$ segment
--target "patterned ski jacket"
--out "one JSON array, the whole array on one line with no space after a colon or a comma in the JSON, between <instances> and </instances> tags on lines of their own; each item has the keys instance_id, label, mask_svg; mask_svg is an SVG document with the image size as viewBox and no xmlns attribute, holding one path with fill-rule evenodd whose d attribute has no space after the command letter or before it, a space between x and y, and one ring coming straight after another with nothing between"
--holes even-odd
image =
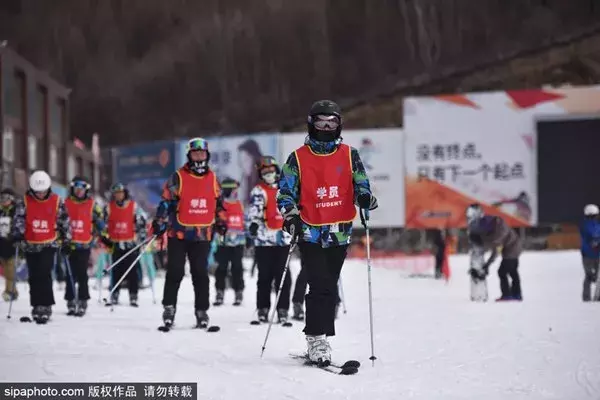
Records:
<instances>
[{"instance_id":1,"label":"patterned ski jacket","mask_svg":"<svg viewBox=\"0 0 600 400\"><path fill-rule=\"evenodd\" d=\"M300 182L298 161L295 153L291 153L282 169L282 173L279 184L279 189L277 200L279 209L284 211L283 215L294 208L298 208L298 204L300 199ZM300 238L301 241L320 244L323 248L350 244L352 231L352 223L341 223L333 225L313 226L307 224L303 224L303 230L304 234ZM361 193L367 193L371 194L370 184L365 169L358 152L355 148L351 148L352 177L354 190L354 202ZM329 154L336 150L337 146L341 143L330 142L326 143L316 141L311 139L307 136L305 142L315 154Z\"/></svg>"},{"instance_id":2,"label":"patterned ski jacket","mask_svg":"<svg viewBox=\"0 0 600 400\"><path fill-rule=\"evenodd\" d=\"M38 252L45 248L58 248L66 243L70 244L72 239L70 222L63 199L59 198L56 225L56 229L58 236L58 240L50 243L37 244L33 244L25 242L26 218L26 209L24 199L19 199L16 203L16 207L12 229L12 235L14 239L20 242L20 247L26 252ZM29 195L34 196L33 192L28 191Z\"/></svg>"},{"instance_id":3,"label":"patterned ski jacket","mask_svg":"<svg viewBox=\"0 0 600 400\"><path fill-rule=\"evenodd\" d=\"M269 246L285 246L290 244L291 236L281 230L269 229L266 225L266 205L267 193L259 184L252 189L250 195L250 199L247 213L246 214L246 228L248 232L251 223L256 223L258 226L258 230L256 238L254 240L254 246L258 247Z\"/></svg>"},{"instance_id":4,"label":"patterned ski jacket","mask_svg":"<svg viewBox=\"0 0 600 400\"><path fill-rule=\"evenodd\" d=\"M14 256L15 252L14 242L11 233L11 229L16 209L16 205L13 201L13 203L6 207L0 206L0 258L8 259Z\"/></svg>"},{"instance_id":5,"label":"patterned ski jacket","mask_svg":"<svg viewBox=\"0 0 600 400\"><path fill-rule=\"evenodd\" d=\"M180 180L179 175L176 171L169 178L163 187L162 198L157 208L155 218L164 220L171 219L167 233L169 237L176 237L180 239L192 241L212 241L212 227L196 227L192 226L182 227L175 227L172 222L177 213L179 202L179 198ZM220 213L223 209L222 203L222 199L220 195L220 190L217 188L219 196L217 200L216 214L215 219L220 219ZM187 166L181 167L187 170Z\"/></svg>"}]
</instances>

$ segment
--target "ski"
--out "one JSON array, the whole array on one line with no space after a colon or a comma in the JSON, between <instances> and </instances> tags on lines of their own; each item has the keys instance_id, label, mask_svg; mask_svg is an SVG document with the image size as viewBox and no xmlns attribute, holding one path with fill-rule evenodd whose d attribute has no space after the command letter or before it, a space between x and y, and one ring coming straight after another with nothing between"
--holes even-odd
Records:
<instances>
[{"instance_id":1,"label":"ski","mask_svg":"<svg viewBox=\"0 0 600 400\"><path fill-rule=\"evenodd\" d=\"M206 327L202 327L197 325L190 328L193 329L197 329L204 330L211 333L218 332L221 330L220 326L214 325ZM162 325L157 328L157 330L163 332L169 332L174 329L174 325Z\"/></svg>"},{"instance_id":2,"label":"ski","mask_svg":"<svg viewBox=\"0 0 600 400\"><path fill-rule=\"evenodd\" d=\"M357 374L361 365L359 361L355 360L348 360L342 364L333 361L327 366L321 366L309 360L306 354L289 354L294 359L303 361L303 365L308 366L312 366L326 371L332 373L340 375L352 375Z\"/></svg>"},{"instance_id":3,"label":"ski","mask_svg":"<svg viewBox=\"0 0 600 400\"><path fill-rule=\"evenodd\" d=\"M34 322L39 325L44 325L48 323L49 321L49 319L33 319L27 316L23 316L18 320L22 323L30 323Z\"/></svg>"},{"instance_id":4,"label":"ski","mask_svg":"<svg viewBox=\"0 0 600 400\"><path fill-rule=\"evenodd\" d=\"M293 325L291 322L287 321L283 323L274 323L274 325L280 325L283 327L292 327ZM257 320L253 320L249 324L257 326L263 324L268 324L268 322L262 322Z\"/></svg>"}]
</instances>

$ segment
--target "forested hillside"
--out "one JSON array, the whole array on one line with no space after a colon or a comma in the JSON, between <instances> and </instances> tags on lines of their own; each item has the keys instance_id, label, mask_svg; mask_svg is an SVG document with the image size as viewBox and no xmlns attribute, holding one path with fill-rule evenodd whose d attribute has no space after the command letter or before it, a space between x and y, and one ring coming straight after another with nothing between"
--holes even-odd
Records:
<instances>
[{"instance_id":1,"label":"forested hillside","mask_svg":"<svg viewBox=\"0 0 600 400\"><path fill-rule=\"evenodd\" d=\"M104 145L215 132L229 133L277 129L285 123L303 118L313 100L324 97L334 99L347 106L393 90L398 82L418 76L423 82L456 69L486 63L552 43L556 39L593 29L600 22L600 2L593 0L314 0L293 1L272 0L1 0L0 5L0 37L24 56L73 89L71 115L73 133L85 139L100 131Z\"/></svg>"}]
</instances>

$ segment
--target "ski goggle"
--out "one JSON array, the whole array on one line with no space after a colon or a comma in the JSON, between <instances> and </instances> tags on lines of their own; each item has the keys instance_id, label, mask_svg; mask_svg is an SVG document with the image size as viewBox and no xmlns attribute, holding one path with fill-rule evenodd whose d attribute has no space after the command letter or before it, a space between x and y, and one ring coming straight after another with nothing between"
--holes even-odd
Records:
<instances>
[{"instance_id":1,"label":"ski goggle","mask_svg":"<svg viewBox=\"0 0 600 400\"><path fill-rule=\"evenodd\" d=\"M119 183L112 186L111 191L112 193L121 192L125 191L125 187L123 184Z\"/></svg>"},{"instance_id":2,"label":"ski goggle","mask_svg":"<svg viewBox=\"0 0 600 400\"><path fill-rule=\"evenodd\" d=\"M71 183L71 187L74 189L78 189L89 190L90 188L90 184L85 181L75 181Z\"/></svg>"},{"instance_id":3,"label":"ski goggle","mask_svg":"<svg viewBox=\"0 0 600 400\"><path fill-rule=\"evenodd\" d=\"M316 129L324 131L334 131L340 126L341 122L340 118L335 115L327 115L320 114L312 116L312 123Z\"/></svg>"},{"instance_id":4,"label":"ski goggle","mask_svg":"<svg viewBox=\"0 0 600 400\"><path fill-rule=\"evenodd\" d=\"M224 189L235 189L239 188L240 184L236 181L232 181L230 182L225 182L221 183L221 188Z\"/></svg>"},{"instance_id":5,"label":"ski goggle","mask_svg":"<svg viewBox=\"0 0 600 400\"><path fill-rule=\"evenodd\" d=\"M205 139L201 138L197 138L190 140L187 144L186 148L186 152L201 150L209 151L208 150L208 143Z\"/></svg>"},{"instance_id":6,"label":"ski goggle","mask_svg":"<svg viewBox=\"0 0 600 400\"><path fill-rule=\"evenodd\" d=\"M264 156L259 159L256 164L256 167L259 171L263 168L270 167L274 167L278 168L278 165L274 157L268 156Z\"/></svg>"},{"instance_id":7,"label":"ski goggle","mask_svg":"<svg viewBox=\"0 0 600 400\"><path fill-rule=\"evenodd\" d=\"M0 194L0 202L4 203L6 202L10 202L14 201L14 196L10 194L6 193L4 194Z\"/></svg>"}]
</instances>

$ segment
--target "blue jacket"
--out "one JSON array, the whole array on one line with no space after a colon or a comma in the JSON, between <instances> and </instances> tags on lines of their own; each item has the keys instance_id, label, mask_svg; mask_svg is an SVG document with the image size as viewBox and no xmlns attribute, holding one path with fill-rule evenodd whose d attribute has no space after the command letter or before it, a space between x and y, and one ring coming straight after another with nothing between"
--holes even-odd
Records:
<instances>
[{"instance_id":1,"label":"blue jacket","mask_svg":"<svg viewBox=\"0 0 600 400\"><path fill-rule=\"evenodd\" d=\"M600 258L600 222L595 219L584 219L580 227L581 243L581 253L583 257L590 258Z\"/></svg>"}]
</instances>

